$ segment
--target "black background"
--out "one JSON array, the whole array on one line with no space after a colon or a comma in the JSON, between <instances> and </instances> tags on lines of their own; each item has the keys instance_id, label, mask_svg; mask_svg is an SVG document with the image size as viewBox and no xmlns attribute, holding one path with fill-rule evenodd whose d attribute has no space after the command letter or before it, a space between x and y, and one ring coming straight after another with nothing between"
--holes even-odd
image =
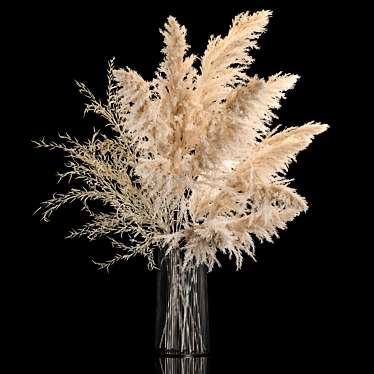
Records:
<instances>
[{"instance_id":1,"label":"black background","mask_svg":"<svg viewBox=\"0 0 374 374\"><path fill-rule=\"evenodd\" d=\"M79 94L74 79L84 83L99 98L105 100L107 62L115 55L117 68L129 66L149 81L162 60L163 36L158 32L170 14L187 27L187 41L191 46L190 52L202 56L210 34L226 36L234 16L243 11L274 10L266 31L259 39L260 49L251 52L255 60L247 74L266 77L279 72L298 74L302 77L282 102L275 125L298 126L313 120L331 125L328 131L318 136L290 167L288 176L295 179L292 185L308 201L309 210L295 219L273 244L256 242L256 263L246 255L241 271L236 271L235 263L219 253L222 268L217 267L208 275L211 339L211 373L249 372L259 365L267 372L274 367L304 372L304 368L320 368L323 361L332 366L339 355L333 348L346 337L348 326L343 327L340 317L350 287L341 265L342 252L348 244L335 239L344 229L335 224L341 216L336 186L339 175L343 133L340 96L344 96L344 86L337 66L342 54L342 42L347 31L342 26L342 10L329 9L320 4L298 5L253 1L230 3L212 7L190 2L171 5L137 3L127 7L123 4L80 7L32 8L33 18L24 38L28 74L20 75L32 89L28 92L30 105L27 148L30 196L26 200L29 227L25 254L21 257L28 269L24 284L23 342L28 346L30 365L46 371L54 367L69 369L103 368L106 372L127 372L136 367L136 372L153 373L153 342L156 286L156 271L148 272L145 259L140 257L116 264L107 272L98 268L91 260L104 261L113 257L116 252L105 238L90 243L86 238L65 240L71 228L78 228L89 219L77 203L65 206L53 214L49 223L40 222L40 213L31 214L55 192L65 193L70 187L65 180L57 184L56 172L65 170L63 152L37 149L30 140L58 141L58 134L68 133L82 142L91 136L93 128L102 128L106 121L90 113L83 119L85 98Z\"/></svg>"}]
</instances>

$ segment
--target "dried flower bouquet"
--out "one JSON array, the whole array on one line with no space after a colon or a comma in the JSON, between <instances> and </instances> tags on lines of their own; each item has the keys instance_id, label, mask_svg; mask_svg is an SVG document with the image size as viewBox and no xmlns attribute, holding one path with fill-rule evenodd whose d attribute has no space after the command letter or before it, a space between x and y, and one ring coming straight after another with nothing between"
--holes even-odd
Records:
<instances>
[{"instance_id":1,"label":"dried flower bouquet","mask_svg":"<svg viewBox=\"0 0 374 374\"><path fill-rule=\"evenodd\" d=\"M243 251L254 258L254 237L271 242L273 237L301 212L307 210L306 200L288 185L292 181L285 178L288 166L298 153L310 144L314 136L326 130L328 125L311 122L299 127L291 127L278 132L278 127L270 128L272 120L278 117L271 111L280 107L279 100L285 96L285 91L293 88L299 76L279 73L266 79L246 76L245 71L254 60L246 52L257 47L257 39L265 29L272 11L262 11L249 15L247 11L236 16L226 37L211 37L204 55L200 59L192 54L187 57L186 29L170 16L163 31L165 57L152 81L148 82L130 68L114 70L114 59L109 62L108 100L104 105L81 83L77 82L80 92L90 100L85 109L85 113L92 111L104 117L113 132L112 138L97 132L84 145L68 135L62 137L67 144L36 142L39 147L57 148L67 152L70 159L67 166L70 170L57 175L82 180L87 186L81 189L72 188L65 194L56 194L49 200L42 203L43 219L47 221L51 213L67 202L80 200L92 219L80 229L71 231L69 238L84 235L92 240L103 235L109 236L114 246L125 251L108 262L99 264L101 268L107 268L115 262L139 254L146 256L150 270L155 267L154 250L166 246L168 252L180 249L184 252L183 266L206 264L210 270L219 263L216 256L218 250L235 256L237 268L241 268ZM111 208L111 213L92 212L88 204L88 200L100 200ZM112 235L130 236L130 246ZM197 59L201 62L199 72L193 65Z\"/></svg>"}]
</instances>

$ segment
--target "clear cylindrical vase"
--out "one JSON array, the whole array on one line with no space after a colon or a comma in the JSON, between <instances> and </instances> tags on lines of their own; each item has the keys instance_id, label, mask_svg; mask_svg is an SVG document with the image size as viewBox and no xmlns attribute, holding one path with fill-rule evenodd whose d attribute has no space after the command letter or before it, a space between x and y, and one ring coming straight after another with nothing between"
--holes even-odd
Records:
<instances>
[{"instance_id":1,"label":"clear cylindrical vase","mask_svg":"<svg viewBox=\"0 0 374 374\"><path fill-rule=\"evenodd\" d=\"M179 250L173 250L165 257L166 249L160 249L158 255L158 265L157 284L155 338L155 354L163 356L176 357L196 357L209 355L210 351L209 329L208 296L207 267L203 264L196 267L192 265L182 269L183 261L183 252Z\"/></svg>"}]
</instances>

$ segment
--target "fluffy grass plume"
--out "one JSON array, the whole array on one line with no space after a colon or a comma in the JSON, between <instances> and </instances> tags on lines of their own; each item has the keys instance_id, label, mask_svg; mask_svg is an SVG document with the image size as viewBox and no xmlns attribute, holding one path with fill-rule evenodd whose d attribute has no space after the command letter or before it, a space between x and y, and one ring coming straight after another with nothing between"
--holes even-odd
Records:
<instances>
[{"instance_id":1,"label":"fluffy grass plume","mask_svg":"<svg viewBox=\"0 0 374 374\"><path fill-rule=\"evenodd\" d=\"M40 147L63 149L69 156L68 171L58 176L82 180L87 187L80 189L71 188L66 194L56 194L49 200L42 203L42 218L47 221L51 213L65 203L80 200L92 219L81 228L70 232L69 238L84 235L91 240L104 235L109 237L113 245L123 251L112 260L99 264L100 268L107 268L118 260L125 260L139 253L147 258L149 269L155 268L154 251L166 245L169 251L184 250L184 266L206 264L210 272L215 264L219 264L216 254L218 250L235 257L237 268L241 268L244 252L254 259L254 237L271 242L273 237L278 237L278 229L286 229L286 224L307 209L307 203L290 185L285 176L288 167L298 153L306 148L316 135L326 130L329 125L312 122L280 131L271 127L272 120L277 117L272 110L279 108L286 91L292 88L299 77L295 75L278 73L266 79L247 76L244 72L254 60L247 54L257 47L257 41L267 24L272 11L260 11L251 15L247 12L236 16L226 37L211 37L201 61L199 72L193 65L197 58L194 54L187 55L186 30L171 15L160 32L164 37L164 58L152 81L146 81L137 73L129 68L115 70L113 59L109 62L107 104L101 104L83 83L76 82L80 92L89 99L84 113L92 111L103 117L113 131L113 136L108 137L97 132L83 145L69 135L61 136L65 143L34 142ZM110 207L110 213L92 212L87 204L91 200L99 200Z\"/></svg>"}]
</instances>

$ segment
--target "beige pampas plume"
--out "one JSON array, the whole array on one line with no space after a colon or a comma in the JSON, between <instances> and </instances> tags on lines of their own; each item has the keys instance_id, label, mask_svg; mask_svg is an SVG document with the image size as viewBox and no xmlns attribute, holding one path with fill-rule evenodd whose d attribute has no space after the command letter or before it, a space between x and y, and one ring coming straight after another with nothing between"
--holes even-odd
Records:
<instances>
[{"instance_id":1,"label":"beige pampas plume","mask_svg":"<svg viewBox=\"0 0 374 374\"><path fill-rule=\"evenodd\" d=\"M125 253L99 266L106 269L116 261L140 254L147 256L149 268L154 268L153 252L167 244L168 251L185 250L184 265L205 263L211 271L215 263L219 264L216 256L217 250L236 256L237 269L241 267L243 251L254 258L254 237L269 241L301 212L307 210L306 200L289 187L290 180L284 179L288 166L300 151L304 150L316 135L326 130L328 125L310 122L302 126L289 128L279 132L270 128L275 115L271 110L279 108L286 91L293 88L299 76L279 73L265 79L256 76L248 77L244 72L254 60L247 53L257 47L257 39L264 31L272 11L260 11L251 15L247 12L236 16L226 37L211 37L201 61L200 72L192 66L198 58L193 55L187 56L186 29L170 16L161 32L164 37L164 59L151 82L147 82L137 73L129 68L114 70L114 58L109 64L108 102L104 106L83 84L77 82L80 92L90 99L84 112L92 111L104 117L114 132L112 138L95 133L91 139L82 145L67 135L63 137L68 144L36 142L38 146L63 149L70 156L69 171L59 176L80 179L88 186L82 189L71 189L68 193L57 195L42 204L44 219L63 204L75 200L82 201L84 209L90 213L92 220L79 230L73 230L68 237L85 235L92 240L102 235L108 235L114 245ZM100 200L111 208L111 213L94 213L88 206L88 200ZM111 236L130 236L131 246Z\"/></svg>"}]
</instances>

